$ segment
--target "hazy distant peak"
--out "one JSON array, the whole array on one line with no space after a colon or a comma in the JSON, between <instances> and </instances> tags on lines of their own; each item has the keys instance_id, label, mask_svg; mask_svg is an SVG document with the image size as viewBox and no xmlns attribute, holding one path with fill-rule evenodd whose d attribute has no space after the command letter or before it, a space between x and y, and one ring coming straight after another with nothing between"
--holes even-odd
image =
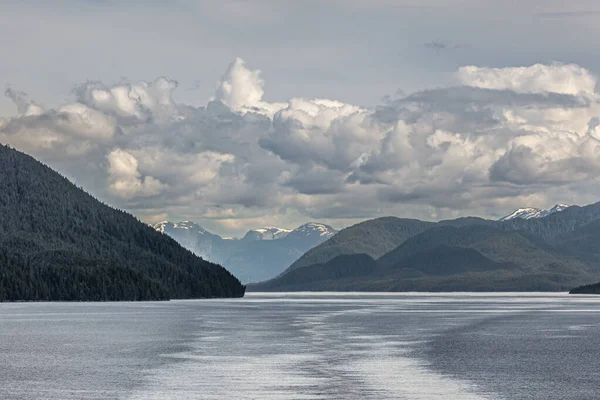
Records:
<instances>
[{"instance_id":1,"label":"hazy distant peak","mask_svg":"<svg viewBox=\"0 0 600 400\"><path fill-rule=\"evenodd\" d=\"M561 203L559 203L552 207L549 211L550 214L562 211L570 207L570 205Z\"/></svg>"},{"instance_id":2,"label":"hazy distant peak","mask_svg":"<svg viewBox=\"0 0 600 400\"><path fill-rule=\"evenodd\" d=\"M308 223L304 224L294 230L293 232L302 235L307 236L317 234L321 237L327 237L327 238L331 237L337 233L337 230L336 230L330 226L324 224L313 222Z\"/></svg>"},{"instance_id":3,"label":"hazy distant peak","mask_svg":"<svg viewBox=\"0 0 600 400\"><path fill-rule=\"evenodd\" d=\"M161 222L151 225L154 229L162 233L165 233L165 230L174 229L178 229L194 231L198 233L203 234L210 233L198 224L190 221L173 222L167 221L161 221Z\"/></svg>"},{"instance_id":4,"label":"hazy distant peak","mask_svg":"<svg viewBox=\"0 0 600 400\"><path fill-rule=\"evenodd\" d=\"M548 210L537 208L530 208L532 207L517 209L512 213L504 217L500 218L500 221L505 221L519 218L521 219L525 219L542 218L547 216L564 210L570 207L570 205L559 203L554 206Z\"/></svg>"},{"instance_id":5,"label":"hazy distant peak","mask_svg":"<svg viewBox=\"0 0 600 400\"><path fill-rule=\"evenodd\" d=\"M544 212L548 211L538 208L534 208L528 207L526 208L521 208L514 211L510 214L504 217L500 218L500 222L501 221L509 220L519 218L523 219L540 218Z\"/></svg>"},{"instance_id":6,"label":"hazy distant peak","mask_svg":"<svg viewBox=\"0 0 600 400\"><path fill-rule=\"evenodd\" d=\"M167 225L168 223L169 225L169 221L162 221L155 224L149 224L149 226L162 233L164 233L164 230Z\"/></svg>"},{"instance_id":7,"label":"hazy distant peak","mask_svg":"<svg viewBox=\"0 0 600 400\"><path fill-rule=\"evenodd\" d=\"M278 240L286 237L293 232L295 237L302 236L318 236L327 239L335 235L338 231L327 225L315 222L308 222L293 230L289 229L272 226L268 226L260 228L253 229L247 232L242 240ZM165 231L180 230L192 231L201 234L217 235L208 231L198 224L191 221L182 221L178 222L163 221L149 225L159 232L166 233ZM224 240L239 240L231 237L223 237Z\"/></svg>"},{"instance_id":8,"label":"hazy distant peak","mask_svg":"<svg viewBox=\"0 0 600 400\"><path fill-rule=\"evenodd\" d=\"M261 228L255 229L249 231L244 237L245 240L276 240L281 239L287 236L292 230L287 229L283 228L273 227L265 227Z\"/></svg>"}]
</instances>

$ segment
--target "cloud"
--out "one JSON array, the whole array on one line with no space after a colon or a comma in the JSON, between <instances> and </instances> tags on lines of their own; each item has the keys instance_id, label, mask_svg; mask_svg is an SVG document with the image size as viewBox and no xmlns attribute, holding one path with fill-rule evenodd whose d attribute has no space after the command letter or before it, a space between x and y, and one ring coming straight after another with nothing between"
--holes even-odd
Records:
<instances>
[{"instance_id":1,"label":"cloud","mask_svg":"<svg viewBox=\"0 0 600 400\"><path fill-rule=\"evenodd\" d=\"M424 42L424 47L432 50L436 52L437 53L439 53L446 50L453 49L457 49L462 47L461 45L457 44L453 44L449 42L445 41L437 40L433 40L433 41L425 43Z\"/></svg>"},{"instance_id":2,"label":"cloud","mask_svg":"<svg viewBox=\"0 0 600 400\"><path fill-rule=\"evenodd\" d=\"M448 45L445 43L440 41L434 40L434 41L426 43L423 45L427 48L429 48L437 52L448 49Z\"/></svg>"},{"instance_id":3,"label":"cloud","mask_svg":"<svg viewBox=\"0 0 600 400\"><path fill-rule=\"evenodd\" d=\"M215 95L215 99L221 102L237 112L253 112L265 113L271 116L277 111L285 107L285 103L267 103L262 101L264 81L261 79L261 70L251 70L246 67L244 60L238 57L229 66L226 72L217 84Z\"/></svg>"},{"instance_id":4,"label":"cloud","mask_svg":"<svg viewBox=\"0 0 600 400\"><path fill-rule=\"evenodd\" d=\"M284 160L297 165L310 164L314 163L342 171L347 170L350 164L372 145L377 142L378 138L365 119L367 112L359 107L334 101L319 99L312 100L300 99L291 99L286 107L274 115L272 128L266 136L259 141L260 145Z\"/></svg>"},{"instance_id":5,"label":"cloud","mask_svg":"<svg viewBox=\"0 0 600 400\"><path fill-rule=\"evenodd\" d=\"M246 106L252 107L258 104L261 100L264 93L263 89L264 81L261 79L259 70L249 70L242 59L237 57L229 66L226 72L217 85L215 98L231 108L236 110Z\"/></svg>"},{"instance_id":6,"label":"cloud","mask_svg":"<svg viewBox=\"0 0 600 400\"><path fill-rule=\"evenodd\" d=\"M153 177L148 175L143 178L138 168L138 160L131 154L126 151L119 149L115 149L107 155L109 180L109 188L116 196L128 199L135 196L144 197L156 195L160 193L166 186Z\"/></svg>"},{"instance_id":7,"label":"cloud","mask_svg":"<svg viewBox=\"0 0 600 400\"><path fill-rule=\"evenodd\" d=\"M556 63L551 65L536 64L528 67L502 68L494 68L471 66L460 67L456 75L459 82L464 85L480 88L499 90L511 90L518 93L557 93L571 95L594 95L597 78L584 68L574 64L562 64Z\"/></svg>"},{"instance_id":8,"label":"cloud","mask_svg":"<svg viewBox=\"0 0 600 400\"><path fill-rule=\"evenodd\" d=\"M16 91L9 87L5 91L5 96L13 101L17 108L19 115L26 116L33 116L42 114L45 110L40 106L29 100L26 93L20 91Z\"/></svg>"},{"instance_id":9,"label":"cloud","mask_svg":"<svg viewBox=\"0 0 600 400\"><path fill-rule=\"evenodd\" d=\"M584 68L570 63L501 68L466 66L455 72L458 85L400 95L372 109L328 99L296 97L283 102L264 101L265 83L259 70L250 69L240 57L232 62L215 87L214 97L203 107L195 107L172 100L178 83L163 76L151 82L86 82L75 88L73 100L61 106L47 109L30 100L24 93L9 88L5 93L17 106L16 116L0 120L0 140L40 158L104 200L146 218L194 219L234 234L268 219L290 226L315 218L343 225L363 218L391 215L436 219L472 214L498 216L518 206L547 206L559 201L572 203L594 200L589 185L597 185L600 175L600 108L595 88L598 78Z\"/></svg>"},{"instance_id":10,"label":"cloud","mask_svg":"<svg viewBox=\"0 0 600 400\"><path fill-rule=\"evenodd\" d=\"M172 97L172 93L178 86L177 82L161 77L150 83L143 81L133 84L125 83L108 87L100 82L87 82L75 89L78 102L110 115L139 121L143 121L154 118L163 118L172 114L175 107Z\"/></svg>"},{"instance_id":11,"label":"cloud","mask_svg":"<svg viewBox=\"0 0 600 400\"><path fill-rule=\"evenodd\" d=\"M344 182L345 174L338 171L328 169L319 165L301 169L294 174L289 176L284 176L284 180L283 185L290 187L300 194L307 195L313 195L332 194L339 193L344 190Z\"/></svg>"},{"instance_id":12,"label":"cloud","mask_svg":"<svg viewBox=\"0 0 600 400\"><path fill-rule=\"evenodd\" d=\"M26 102L22 94L7 90L7 96L13 100L20 112L17 117L4 120L0 127L0 140L37 155L49 157L50 160L77 157L84 155L97 147L109 144L120 131L117 121L111 116L80 103L66 104L55 109L47 110L33 102Z\"/></svg>"}]
</instances>

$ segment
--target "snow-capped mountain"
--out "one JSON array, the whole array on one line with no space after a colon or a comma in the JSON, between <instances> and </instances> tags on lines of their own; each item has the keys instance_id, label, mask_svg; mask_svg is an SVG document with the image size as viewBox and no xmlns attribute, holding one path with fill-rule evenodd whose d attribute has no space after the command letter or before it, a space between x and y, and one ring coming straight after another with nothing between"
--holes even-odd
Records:
<instances>
[{"instance_id":1,"label":"snow-capped mountain","mask_svg":"<svg viewBox=\"0 0 600 400\"><path fill-rule=\"evenodd\" d=\"M190 221L175 222L163 221L151 226L156 230L162 233L169 235L183 246L197 255L210 261L219 259L218 254L220 249L226 246L220 242L225 241L220 236L207 231L198 224Z\"/></svg>"},{"instance_id":2,"label":"snow-capped mountain","mask_svg":"<svg viewBox=\"0 0 600 400\"><path fill-rule=\"evenodd\" d=\"M198 224L189 221L177 222L163 221L151 226L156 230L167 234L194 253L210 261L223 265L244 282L260 281L274 277L283 271L305 252L335 235L337 231L330 226L314 222L307 223L293 230L275 227L267 227L250 230L242 239L230 238L225 238L204 229Z\"/></svg>"},{"instance_id":3,"label":"snow-capped mountain","mask_svg":"<svg viewBox=\"0 0 600 400\"><path fill-rule=\"evenodd\" d=\"M276 240L284 238L289 234L292 230L275 227L265 227L251 230L244 236L243 240Z\"/></svg>"},{"instance_id":4,"label":"snow-capped mountain","mask_svg":"<svg viewBox=\"0 0 600 400\"><path fill-rule=\"evenodd\" d=\"M193 231L197 233L204 234L211 234L199 225L193 222L187 221L177 222L177 223L166 221L162 221L158 223L151 226L154 228L154 229L162 233L165 233L165 230L180 229Z\"/></svg>"},{"instance_id":5,"label":"snow-capped mountain","mask_svg":"<svg viewBox=\"0 0 600 400\"><path fill-rule=\"evenodd\" d=\"M498 220L505 221L518 218L524 219L541 218L545 217L554 213L562 211L570 207L570 205L564 204L558 204L548 210L537 208L524 208L515 210L514 212Z\"/></svg>"},{"instance_id":6,"label":"snow-capped mountain","mask_svg":"<svg viewBox=\"0 0 600 400\"><path fill-rule=\"evenodd\" d=\"M330 226L323 224L313 222L309 222L297 228L292 231L295 236L301 236L305 237L310 236L315 236L317 235L322 238L329 239L338 232Z\"/></svg>"},{"instance_id":7,"label":"snow-capped mountain","mask_svg":"<svg viewBox=\"0 0 600 400\"><path fill-rule=\"evenodd\" d=\"M570 207L571 207L571 205L560 203L558 204L557 204L549 210L549 211L548 215L558 212L562 211Z\"/></svg>"}]
</instances>

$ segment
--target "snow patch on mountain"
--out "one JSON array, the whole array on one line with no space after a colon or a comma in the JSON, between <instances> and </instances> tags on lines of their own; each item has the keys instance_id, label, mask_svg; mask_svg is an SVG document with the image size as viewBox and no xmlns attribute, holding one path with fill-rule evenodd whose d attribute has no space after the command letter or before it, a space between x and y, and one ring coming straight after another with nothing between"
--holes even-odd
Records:
<instances>
[{"instance_id":1,"label":"snow patch on mountain","mask_svg":"<svg viewBox=\"0 0 600 400\"><path fill-rule=\"evenodd\" d=\"M549 210L537 208L523 208L515 210L514 212L506 216L499 219L501 221L505 221L514 219L518 218L523 219L527 219L542 218L547 216L564 210L570 207L570 205L560 203L554 206Z\"/></svg>"},{"instance_id":2,"label":"snow patch on mountain","mask_svg":"<svg viewBox=\"0 0 600 400\"><path fill-rule=\"evenodd\" d=\"M168 221L162 221L153 225L151 224L149 225L157 231L163 233L164 233L166 226L171 223Z\"/></svg>"},{"instance_id":3,"label":"snow patch on mountain","mask_svg":"<svg viewBox=\"0 0 600 400\"><path fill-rule=\"evenodd\" d=\"M206 230L199 225L193 222L189 221L174 222L166 221L162 221L151 226L155 229L155 230L165 234L165 230L178 229L194 231L199 234L212 234Z\"/></svg>"},{"instance_id":4,"label":"snow patch on mountain","mask_svg":"<svg viewBox=\"0 0 600 400\"><path fill-rule=\"evenodd\" d=\"M313 222L309 222L297 228L292 232L299 235L304 236L318 235L327 239L331 237L338 232L330 226L323 224Z\"/></svg>"},{"instance_id":5,"label":"snow patch on mountain","mask_svg":"<svg viewBox=\"0 0 600 400\"><path fill-rule=\"evenodd\" d=\"M242 240L279 240L287 237L293 233L293 237L319 237L326 240L339 232L330 226L323 224L314 222L310 222L300 226L295 229L288 229L271 226L267 227L259 228L248 231ZM156 230L162 233L172 232L175 230L183 230L197 233L201 235L217 235L206 230L196 223L189 221L174 222L166 221L162 221L151 226ZM241 240L231 237L223 237L222 240Z\"/></svg>"},{"instance_id":6,"label":"snow patch on mountain","mask_svg":"<svg viewBox=\"0 0 600 400\"><path fill-rule=\"evenodd\" d=\"M265 228L260 228L249 231L244 237L245 240L276 240L284 238L293 230L275 227L263 227Z\"/></svg>"}]
</instances>

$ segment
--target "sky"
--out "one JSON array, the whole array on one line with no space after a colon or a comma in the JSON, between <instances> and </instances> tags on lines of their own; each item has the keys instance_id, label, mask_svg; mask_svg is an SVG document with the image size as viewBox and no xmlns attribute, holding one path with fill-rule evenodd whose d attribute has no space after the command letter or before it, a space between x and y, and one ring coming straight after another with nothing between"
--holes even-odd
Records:
<instances>
[{"instance_id":1,"label":"sky","mask_svg":"<svg viewBox=\"0 0 600 400\"><path fill-rule=\"evenodd\" d=\"M0 6L0 80L6 95L0 99L0 141L38 158L108 204L129 211L145 222L193 220L215 233L238 237L249 229L265 226L295 227L307 221L319 221L341 228L366 219L389 215L434 220L474 215L495 219L525 206L547 208L556 203L585 204L600 201L600 96L597 89L600 72L600 6L595 1L355 0L291 1L91 0L21 1L4 0Z\"/></svg>"}]
</instances>

